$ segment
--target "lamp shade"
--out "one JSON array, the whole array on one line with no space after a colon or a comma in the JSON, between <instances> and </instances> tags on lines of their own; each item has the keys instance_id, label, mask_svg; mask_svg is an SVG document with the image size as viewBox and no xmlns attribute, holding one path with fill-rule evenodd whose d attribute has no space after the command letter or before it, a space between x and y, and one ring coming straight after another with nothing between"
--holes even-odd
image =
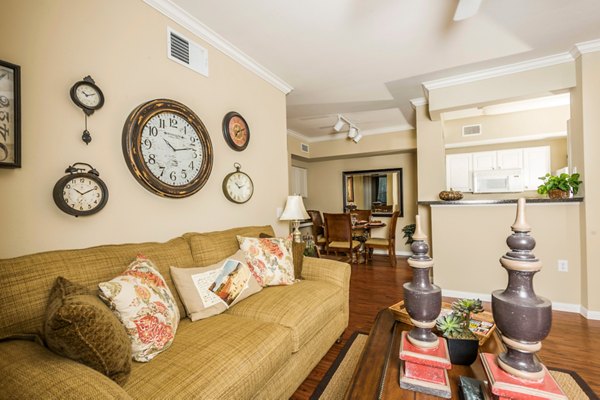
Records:
<instances>
[{"instance_id":1,"label":"lamp shade","mask_svg":"<svg viewBox=\"0 0 600 400\"><path fill-rule=\"evenodd\" d=\"M302 220L310 218L305 209L301 196L297 195L288 196L285 208L281 216L280 215L280 220Z\"/></svg>"}]
</instances>

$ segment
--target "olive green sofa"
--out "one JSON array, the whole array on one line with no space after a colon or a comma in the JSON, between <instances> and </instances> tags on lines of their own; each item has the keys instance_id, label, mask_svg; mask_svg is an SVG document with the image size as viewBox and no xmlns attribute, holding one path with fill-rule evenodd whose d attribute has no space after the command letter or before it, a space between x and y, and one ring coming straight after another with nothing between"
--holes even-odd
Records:
<instances>
[{"instance_id":1,"label":"olive green sofa","mask_svg":"<svg viewBox=\"0 0 600 400\"><path fill-rule=\"evenodd\" d=\"M204 233L188 233L164 243L148 243L108 245L84 249L44 252L0 261L0 398L5 399L196 399L286 399L292 394L347 327L350 266L336 261L304 257L302 268L302 280L294 285L269 287L237 304L222 314L195 322L185 318L185 312L169 273L169 266L187 267L204 266L216 263L238 250L236 235L257 237L260 233L273 234L271 226L236 228L224 231ZM49 293L56 277L62 276L96 291L98 282L109 280L123 271L139 252L144 254L156 264L175 297L182 317L172 346L148 363L133 362L129 379L122 387L102 374L77 362L57 355L38 342L26 339L41 334Z\"/></svg>"}]
</instances>

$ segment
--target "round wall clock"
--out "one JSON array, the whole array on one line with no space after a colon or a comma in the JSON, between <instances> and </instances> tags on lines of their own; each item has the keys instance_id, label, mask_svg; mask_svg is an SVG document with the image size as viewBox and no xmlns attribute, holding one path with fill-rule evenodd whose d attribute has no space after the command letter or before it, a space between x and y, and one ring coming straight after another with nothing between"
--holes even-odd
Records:
<instances>
[{"instance_id":1,"label":"round wall clock","mask_svg":"<svg viewBox=\"0 0 600 400\"><path fill-rule=\"evenodd\" d=\"M71 87L70 94L72 101L83 110L85 114L89 116L102 107L104 103L104 96L102 92L95 82L90 76L86 76L83 80L77 82Z\"/></svg>"},{"instance_id":2,"label":"round wall clock","mask_svg":"<svg viewBox=\"0 0 600 400\"><path fill-rule=\"evenodd\" d=\"M233 163L236 170L225 177L223 181L222 187L225 197L232 202L240 204L247 202L252 197L254 189L253 183L250 177L245 173L240 171L241 167L240 163Z\"/></svg>"},{"instance_id":3,"label":"round wall clock","mask_svg":"<svg viewBox=\"0 0 600 400\"><path fill-rule=\"evenodd\" d=\"M88 164L84 163L76 163L65 170L68 174L58 180L53 189L53 196L55 203L63 212L77 217L91 215L96 213L103 209L108 200L108 189L105 183L100 179L98 171ZM88 167L88 171L84 173L85 169L76 167L79 165Z\"/></svg>"},{"instance_id":4,"label":"round wall clock","mask_svg":"<svg viewBox=\"0 0 600 400\"><path fill-rule=\"evenodd\" d=\"M207 181L212 169L213 155L212 146L208 132L202 122L192 110L177 101L165 99L155 99L142 104L132 111L125 122L122 137L122 148L126 162L132 174L145 188L153 193L166 197L179 198L190 196L200 190Z\"/></svg>"},{"instance_id":5,"label":"round wall clock","mask_svg":"<svg viewBox=\"0 0 600 400\"><path fill-rule=\"evenodd\" d=\"M233 111L226 114L223 120L223 134L226 142L231 148L237 151L243 151L248 145L250 138L250 131L248 125L243 117L238 113Z\"/></svg>"}]
</instances>

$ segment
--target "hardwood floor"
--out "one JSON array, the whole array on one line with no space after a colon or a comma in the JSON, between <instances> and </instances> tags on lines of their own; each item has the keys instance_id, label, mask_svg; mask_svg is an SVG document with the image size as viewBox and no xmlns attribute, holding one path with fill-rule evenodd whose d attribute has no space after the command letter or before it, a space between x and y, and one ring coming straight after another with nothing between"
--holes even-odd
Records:
<instances>
[{"instance_id":1,"label":"hardwood floor","mask_svg":"<svg viewBox=\"0 0 600 400\"><path fill-rule=\"evenodd\" d=\"M373 261L368 264L353 264L350 288L350 312L349 325L343 334L341 343L334 345L292 396L293 400L309 399L315 389L333 362L348 339L354 331L369 332L378 311L403 299L403 283L411 280L412 275L405 259L399 258L396 268L390 266L387 257L375 255ZM587 320L578 314L554 311L551 334L544 340L542 349L539 354L546 366L575 370L590 386L596 393L600 394L600 321Z\"/></svg>"}]
</instances>

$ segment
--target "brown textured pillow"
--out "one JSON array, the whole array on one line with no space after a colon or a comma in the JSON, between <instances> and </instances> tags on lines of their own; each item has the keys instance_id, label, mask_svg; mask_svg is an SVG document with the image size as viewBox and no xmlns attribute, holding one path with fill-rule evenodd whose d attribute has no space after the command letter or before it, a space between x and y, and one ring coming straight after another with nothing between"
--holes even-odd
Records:
<instances>
[{"instance_id":1,"label":"brown textured pillow","mask_svg":"<svg viewBox=\"0 0 600 400\"><path fill-rule=\"evenodd\" d=\"M46 311L46 316L44 329L46 343L51 350L58 354L82 363L104 374L122 386L128 379L131 368L131 343L123 326L107 306L88 289L78 284L73 283L62 277L58 277L51 291Z\"/></svg>"}]
</instances>

